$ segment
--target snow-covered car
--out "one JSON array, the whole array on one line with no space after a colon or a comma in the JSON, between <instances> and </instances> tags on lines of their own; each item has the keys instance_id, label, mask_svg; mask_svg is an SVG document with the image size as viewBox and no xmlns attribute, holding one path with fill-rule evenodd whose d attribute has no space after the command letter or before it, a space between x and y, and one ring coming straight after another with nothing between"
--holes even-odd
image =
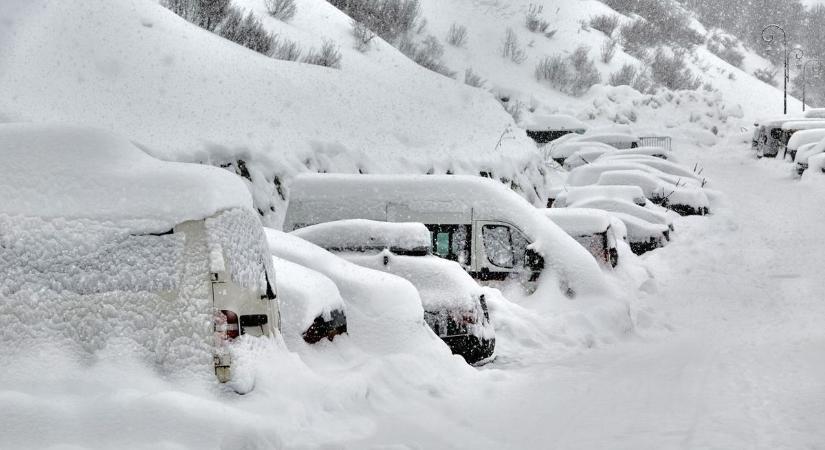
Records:
<instances>
[{"instance_id":1,"label":"snow-covered car","mask_svg":"<svg viewBox=\"0 0 825 450\"><path fill-rule=\"evenodd\" d=\"M640 167L633 167L625 165L624 168L629 169L638 169L645 170L661 177L660 172L669 175L665 180L672 183L683 182L702 187L707 184L708 180L699 174L693 172L691 168L654 156L640 155L621 155L605 154L597 161L601 163L622 164L637 164L646 166L659 172L654 172Z\"/></svg>"},{"instance_id":2,"label":"snow-covered car","mask_svg":"<svg viewBox=\"0 0 825 450\"><path fill-rule=\"evenodd\" d=\"M466 273L458 263L433 256L430 247L431 238L429 230L421 223L396 223L354 219L323 223L295 230L292 234L328 250L350 262L372 269L382 271L405 278L415 286L421 297L425 320L432 329L450 348L453 353L461 356L472 365L492 358L495 346L495 333L490 322L483 289Z\"/></svg>"},{"instance_id":3,"label":"snow-covered car","mask_svg":"<svg viewBox=\"0 0 825 450\"><path fill-rule=\"evenodd\" d=\"M436 256L458 262L473 278L485 284L497 285L517 281L529 292L533 292L541 276L548 272L568 295L603 291L606 287L603 273L588 252L523 198L501 183L481 177L450 175L370 175L308 174L296 177L290 186L290 199L284 222L284 230L294 230L315 224L347 219L365 219L390 222L419 222L424 224L432 234L431 248Z\"/></svg>"},{"instance_id":4,"label":"snow-covered car","mask_svg":"<svg viewBox=\"0 0 825 450\"><path fill-rule=\"evenodd\" d=\"M421 299L417 290L410 282L400 277L354 264L318 246L292 234L264 227L271 253L280 258L320 273L334 283L343 299L346 309L347 331L349 338L365 349L381 354L409 351L413 352L424 351L431 343L427 341L426 336L436 337L427 331Z\"/></svg>"},{"instance_id":5,"label":"snow-covered car","mask_svg":"<svg viewBox=\"0 0 825 450\"><path fill-rule=\"evenodd\" d=\"M587 141L579 141L574 137L551 147L547 154L546 160L552 160L561 165L565 163L566 159L578 152L593 152L600 151L607 152L616 150L616 148L604 143Z\"/></svg>"},{"instance_id":6,"label":"snow-covered car","mask_svg":"<svg viewBox=\"0 0 825 450\"><path fill-rule=\"evenodd\" d=\"M790 156L791 160L795 160L796 153L804 146L814 145L825 139L825 128L820 129L802 130L793 134L786 145L786 155Z\"/></svg>"},{"instance_id":7,"label":"snow-covered car","mask_svg":"<svg viewBox=\"0 0 825 450\"><path fill-rule=\"evenodd\" d=\"M808 121L821 122L821 119L811 119L785 116L783 117L773 118L759 121L757 128L754 133L754 138L752 145L756 151L757 157L774 157L779 153L787 142L788 135L783 131L783 125L790 122L804 122Z\"/></svg>"},{"instance_id":8,"label":"snow-covered car","mask_svg":"<svg viewBox=\"0 0 825 450\"><path fill-rule=\"evenodd\" d=\"M567 170L571 170L586 164L590 164L594 162L604 155L613 151L617 151L615 149L601 148L588 148L577 151L564 160L563 168Z\"/></svg>"},{"instance_id":9,"label":"snow-covered car","mask_svg":"<svg viewBox=\"0 0 825 450\"><path fill-rule=\"evenodd\" d=\"M821 176L821 174L825 173L825 153L820 153L809 157L808 160L808 168L810 172L816 176Z\"/></svg>"},{"instance_id":10,"label":"snow-covered car","mask_svg":"<svg viewBox=\"0 0 825 450\"><path fill-rule=\"evenodd\" d=\"M626 231L627 241L633 253L640 255L649 251L665 246L669 239L669 230L667 226L648 222L633 215L619 212L611 212L610 214L624 224Z\"/></svg>"},{"instance_id":11,"label":"snow-covered car","mask_svg":"<svg viewBox=\"0 0 825 450\"><path fill-rule=\"evenodd\" d=\"M549 208L543 210L544 214L588 250L599 263L607 267L617 267L619 260L619 253L617 247L617 237L613 229L610 215L603 211L596 209L587 209Z\"/></svg>"},{"instance_id":12,"label":"snow-covered car","mask_svg":"<svg viewBox=\"0 0 825 450\"><path fill-rule=\"evenodd\" d=\"M235 175L216 167L159 161L143 152L127 140L96 129L55 125L0 124L0 262L0 315L3 319L7 346L39 340L65 342L70 350L93 353L107 347L123 346L124 352L145 349L140 355L165 371L205 371L206 360L222 383L233 378L232 341L241 336L273 336L280 322L275 287L275 273L262 229L247 189Z\"/></svg>"},{"instance_id":13,"label":"snow-covered car","mask_svg":"<svg viewBox=\"0 0 825 450\"><path fill-rule=\"evenodd\" d=\"M582 134L588 129L588 125L572 116L563 114L552 114L548 115L530 114L520 125L537 144L543 144L554 141L566 135L573 134Z\"/></svg>"},{"instance_id":14,"label":"snow-covered car","mask_svg":"<svg viewBox=\"0 0 825 450\"><path fill-rule=\"evenodd\" d=\"M313 344L325 339L332 341L337 336L347 333L346 309L344 301L335 283L323 274L273 255L273 263L278 276L277 285L282 322L281 332L287 344L295 345L299 341Z\"/></svg>"},{"instance_id":15,"label":"snow-covered car","mask_svg":"<svg viewBox=\"0 0 825 450\"><path fill-rule=\"evenodd\" d=\"M797 175L801 176L809 167L809 159L813 156L825 152L825 138L821 141L816 143L804 145L798 149L797 153L794 156L794 169Z\"/></svg>"},{"instance_id":16,"label":"snow-covered car","mask_svg":"<svg viewBox=\"0 0 825 450\"><path fill-rule=\"evenodd\" d=\"M569 142L597 142L606 144L618 149L630 149L640 147L641 145L639 137L635 135L627 133L605 132L604 133L586 134L572 138Z\"/></svg>"},{"instance_id":17,"label":"snow-covered car","mask_svg":"<svg viewBox=\"0 0 825 450\"><path fill-rule=\"evenodd\" d=\"M791 121L782 123L781 131L781 135L776 147L776 153L770 154L763 154L763 156L777 156L781 153L784 159L787 155L787 147L793 136L802 131L817 130L825 129L825 120L808 119L800 121Z\"/></svg>"},{"instance_id":18,"label":"snow-covered car","mask_svg":"<svg viewBox=\"0 0 825 450\"><path fill-rule=\"evenodd\" d=\"M552 207L564 207L586 200L596 198L606 198L626 201L641 206L645 206L648 202L644 192L640 187L619 185L615 186L603 185L587 185L585 186L566 186L557 193Z\"/></svg>"},{"instance_id":19,"label":"snow-covered car","mask_svg":"<svg viewBox=\"0 0 825 450\"><path fill-rule=\"evenodd\" d=\"M641 206L621 199L602 197L592 197L568 204L567 208L583 208L598 209L612 213L622 213L634 216L651 223L664 225L668 227L671 232L675 229L672 218L665 212L665 208L659 206L651 203L645 206ZM664 235L669 241L669 234Z\"/></svg>"},{"instance_id":20,"label":"snow-covered car","mask_svg":"<svg viewBox=\"0 0 825 450\"><path fill-rule=\"evenodd\" d=\"M683 185L698 188L702 188L704 180L682 167L654 157L640 159L628 160L604 160L578 167L570 172L566 180L567 184L571 186L584 186L598 183L599 176L605 171L628 170L642 171L667 183L675 185ZM679 174L667 173L653 166L663 164L662 168L672 171L677 168Z\"/></svg>"},{"instance_id":21,"label":"snow-covered car","mask_svg":"<svg viewBox=\"0 0 825 450\"><path fill-rule=\"evenodd\" d=\"M602 172L599 177L598 184L609 185L626 185L639 186L645 192L645 196L654 203L674 211L682 215L706 215L709 211L709 201L707 196L701 188L685 185L678 185L669 183L646 172L638 170L616 170Z\"/></svg>"}]
</instances>

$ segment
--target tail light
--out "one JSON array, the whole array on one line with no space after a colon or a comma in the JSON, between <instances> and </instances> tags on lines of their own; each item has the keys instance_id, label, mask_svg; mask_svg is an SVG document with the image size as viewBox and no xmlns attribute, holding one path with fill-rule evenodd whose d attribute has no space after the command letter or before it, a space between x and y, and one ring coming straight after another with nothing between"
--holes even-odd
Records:
<instances>
[{"instance_id":1,"label":"tail light","mask_svg":"<svg viewBox=\"0 0 825 450\"><path fill-rule=\"evenodd\" d=\"M214 330L217 341L229 341L237 338L240 334L240 326L237 314L235 312L227 310L219 310L214 317Z\"/></svg>"}]
</instances>

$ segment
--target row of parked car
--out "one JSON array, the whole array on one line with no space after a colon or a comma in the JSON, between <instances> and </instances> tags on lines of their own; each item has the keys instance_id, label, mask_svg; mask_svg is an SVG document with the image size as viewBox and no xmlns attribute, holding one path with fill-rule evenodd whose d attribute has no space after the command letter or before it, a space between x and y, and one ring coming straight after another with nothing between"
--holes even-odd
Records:
<instances>
[{"instance_id":1,"label":"row of parked car","mask_svg":"<svg viewBox=\"0 0 825 450\"><path fill-rule=\"evenodd\" d=\"M570 169L565 187L557 191L547 208L538 208L504 185L484 177L449 175L374 175L306 174L292 179L282 230L262 228L244 184L227 171L212 167L154 160L129 142L101 131L73 127L0 124L0 154L4 159L0 189L14 199L0 204L0 251L2 258L0 294L19 301L3 302L0 313L31 315L23 305L42 311L42 321L13 323L23 334L33 332L58 333L84 347L88 339L106 340L106 331L116 323L140 320L125 327L164 364L171 359L157 352L158 340L197 335L202 318L210 317L215 376L223 383L233 378L232 344L241 336L271 336L280 332L288 342L316 343L352 332L351 314L371 315L382 339L407 326L428 326L451 350L471 364L482 364L494 358L496 337L487 302L504 283L514 285L530 294L545 280L558 284L561 293L570 297L605 292L604 273L621 264L617 244L623 239L639 254L669 241L674 222L667 209L683 214L706 214L709 206L702 190L705 180L674 162L670 151L642 146L633 136L618 133L558 138L549 150L552 157ZM144 319L143 307L153 311L187 311L182 319L152 324ZM58 315L82 315L83 329L47 326L66 319Z\"/></svg>"},{"instance_id":2,"label":"row of parked car","mask_svg":"<svg viewBox=\"0 0 825 450\"><path fill-rule=\"evenodd\" d=\"M559 208L574 210L578 217L590 216L591 223L604 222L606 216L619 239L626 241L635 254L640 254L663 246L670 241L674 225L671 211L680 215L704 215L710 212L709 200L703 189L709 181L693 168L681 165L671 149L670 139L665 137L639 137L626 127L606 130L580 130L563 135L542 147L547 163L561 169L563 180L554 190L548 202L548 215L562 221L562 215L572 212L553 212Z\"/></svg>"},{"instance_id":3,"label":"row of parked car","mask_svg":"<svg viewBox=\"0 0 825 450\"><path fill-rule=\"evenodd\" d=\"M754 130L751 144L751 148L758 158L766 157L779 158L793 162L793 174L799 177L810 168L821 172L825 170L825 109L812 109L805 112L800 116L785 116L759 120L754 123Z\"/></svg>"}]
</instances>

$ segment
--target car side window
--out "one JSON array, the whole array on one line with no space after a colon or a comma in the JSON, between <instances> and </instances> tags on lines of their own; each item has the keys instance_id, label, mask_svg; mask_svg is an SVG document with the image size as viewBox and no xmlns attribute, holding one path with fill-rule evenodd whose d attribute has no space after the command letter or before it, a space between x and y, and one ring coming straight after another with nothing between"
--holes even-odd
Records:
<instances>
[{"instance_id":1,"label":"car side window","mask_svg":"<svg viewBox=\"0 0 825 450\"><path fill-rule=\"evenodd\" d=\"M485 253L489 262L496 266L503 268L515 268L515 259L513 242L511 238L510 227L503 225L485 225L482 230Z\"/></svg>"},{"instance_id":2,"label":"car side window","mask_svg":"<svg viewBox=\"0 0 825 450\"><path fill-rule=\"evenodd\" d=\"M428 228L431 232L433 253L439 257L457 262L464 266L470 265L470 225L428 225Z\"/></svg>"}]
</instances>

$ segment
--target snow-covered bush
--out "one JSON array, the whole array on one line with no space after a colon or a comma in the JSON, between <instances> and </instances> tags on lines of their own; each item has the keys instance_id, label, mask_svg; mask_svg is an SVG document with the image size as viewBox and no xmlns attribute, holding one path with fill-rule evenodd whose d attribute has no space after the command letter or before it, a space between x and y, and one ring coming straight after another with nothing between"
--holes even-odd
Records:
<instances>
[{"instance_id":1,"label":"snow-covered bush","mask_svg":"<svg viewBox=\"0 0 825 450\"><path fill-rule=\"evenodd\" d=\"M270 55L275 41L275 36L266 30L263 26L261 22L250 10L245 17L241 10L237 8L231 7L225 19L216 30L219 35L225 38L248 48L261 54Z\"/></svg>"},{"instance_id":2,"label":"snow-covered bush","mask_svg":"<svg viewBox=\"0 0 825 450\"><path fill-rule=\"evenodd\" d=\"M367 51L376 35L367 25L357 20L353 19L351 32L356 41L355 48L362 53Z\"/></svg>"},{"instance_id":3,"label":"snow-covered bush","mask_svg":"<svg viewBox=\"0 0 825 450\"><path fill-rule=\"evenodd\" d=\"M421 8L418 0L329 0L327 1L356 21L362 23L379 36L388 42L395 43L404 35L415 30L419 27L421 18Z\"/></svg>"},{"instance_id":4,"label":"snow-covered bush","mask_svg":"<svg viewBox=\"0 0 825 450\"><path fill-rule=\"evenodd\" d=\"M468 30L465 26L453 23L450 28L448 32L447 39L448 44L452 45L456 47L462 47L467 41L467 34Z\"/></svg>"},{"instance_id":5,"label":"snow-covered bush","mask_svg":"<svg viewBox=\"0 0 825 450\"><path fill-rule=\"evenodd\" d=\"M558 55L546 56L540 60L535 70L536 80L547 82L556 89L574 96L579 96L583 94L591 87L601 82L601 76L593 59L589 57L589 51L587 47L578 47L567 59Z\"/></svg>"},{"instance_id":6,"label":"snow-covered bush","mask_svg":"<svg viewBox=\"0 0 825 450\"><path fill-rule=\"evenodd\" d=\"M601 14L603 15L592 16L589 22L590 27L599 31L608 36L612 36L613 32L619 27L619 16L614 14Z\"/></svg>"},{"instance_id":7,"label":"snow-covered bush","mask_svg":"<svg viewBox=\"0 0 825 450\"><path fill-rule=\"evenodd\" d=\"M316 65L339 69L341 66L342 54L336 46L331 40L325 39L319 52L312 48L302 60L302 62Z\"/></svg>"},{"instance_id":8,"label":"snow-covered bush","mask_svg":"<svg viewBox=\"0 0 825 450\"><path fill-rule=\"evenodd\" d=\"M422 41L417 42L405 36L401 41L398 48L403 53L419 65L440 74L450 77L454 77L455 73L445 66L441 60L444 53L444 47L435 36L429 35Z\"/></svg>"},{"instance_id":9,"label":"snow-covered bush","mask_svg":"<svg viewBox=\"0 0 825 450\"><path fill-rule=\"evenodd\" d=\"M680 47L687 48L704 43L704 36L692 29L690 16L679 4L672 0L605 0L604 3L622 14L631 16L635 14L643 18L635 21L636 28L641 28L640 20L646 22L648 35L647 41L635 41L639 43L646 43L645 47L651 47L663 44L669 44Z\"/></svg>"},{"instance_id":10,"label":"snow-covered bush","mask_svg":"<svg viewBox=\"0 0 825 450\"><path fill-rule=\"evenodd\" d=\"M545 33L550 23L542 18L543 9L543 5L535 4L530 4L525 19L526 26L530 31L535 32Z\"/></svg>"},{"instance_id":11,"label":"snow-covered bush","mask_svg":"<svg viewBox=\"0 0 825 450\"><path fill-rule=\"evenodd\" d=\"M299 46L297 42L289 39L276 37L271 52L271 56L276 59L290 61L298 61L304 51Z\"/></svg>"},{"instance_id":12,"label":"snow-covered bush","mask_svg":"<svg viewBox=\"0 0 825 450\"><path fill-rule=\"evenodd\" d=\"M736 49L737 43L732 37L718 34L714 34L707 43L708 50L723 60L736 67L741 69L745 55Z\"/></svg>"},{"instance_id":13,"label":"snow-covered bush","mask_svg":"<svg viewBox=\"0 0 825 450\"><path fill-rule=\"evenodd\" d=\"M603 43L601 50L601 61L606 64L609 64L613 59L615 55L618 43L618 40L611 38Z\"/></svg>"},{"instance_id":14,"label":"snow-covered bush","mask_svg":"<svg viewBox=\"0 0 825 450\"><path fill-rule=\"evenodd\" d=\"M761 81L772 86L777 86L777 83L775 79L779 71L768 67L762 68L756 69L753 73L754 76Z\"/></svg>"},{"instance_id":15,"label":"snow-covered bush","mask_svg":"<svg viewBox=\"0 0 825 450\"><path fill-rule=\"evenodd\" d=\"M471 67L465 70L464 83L470 86L479 88L483 88L485 84L485 80L478 74L473 71Z\"/></svg>"},{"instance_id":16,"label":"snow-covered bush","mask_svg":"<svg viewBox=\"0 0 825 450\"><path fill-rule=\"evenodd\" d=\"M677 51L670 54L661 48L657 48L650 65L652 73L652 78L654 83L668 88L672 90L694 90L699 88L702 84L701 79L693 74L691 70L687 67L684 57L684 53Z\"/></svg>"},{"instance_id":17,"label":"snow-covered bush","mask_svg":"<svg viewBox=\"0 0 825 450\"><path fill-rule=\"evenodd\" d=\"M295 4L295 0L264 0L267 9L270 15L282 21L286 22L292 19L295 15L297 11L297 7Z\"/></svg>"},{"instance_id":18,"label":"snow-covered bush","mask_svg":"<svg viewBox=\"0 0 825 450\"><path fill-rule=\"evenodd\" d=\"M500 50L500 54L503 58L508 59L517 64L523 63L527 57L525 50L521 46L519 42L518 37L512 28L507 28Z\"/></svg>"},{"instance_id":19,"label":"snow-covered bush","mask_svg":"<svg viewBox=\"0 0 825 450\"><path fill-rule=\"evenodd\" d=\"M230 13L231 4L231 0L164 0L163 5L175 13L190 22L210 31L214 31Z\"/></svg>"}]
</instances>

